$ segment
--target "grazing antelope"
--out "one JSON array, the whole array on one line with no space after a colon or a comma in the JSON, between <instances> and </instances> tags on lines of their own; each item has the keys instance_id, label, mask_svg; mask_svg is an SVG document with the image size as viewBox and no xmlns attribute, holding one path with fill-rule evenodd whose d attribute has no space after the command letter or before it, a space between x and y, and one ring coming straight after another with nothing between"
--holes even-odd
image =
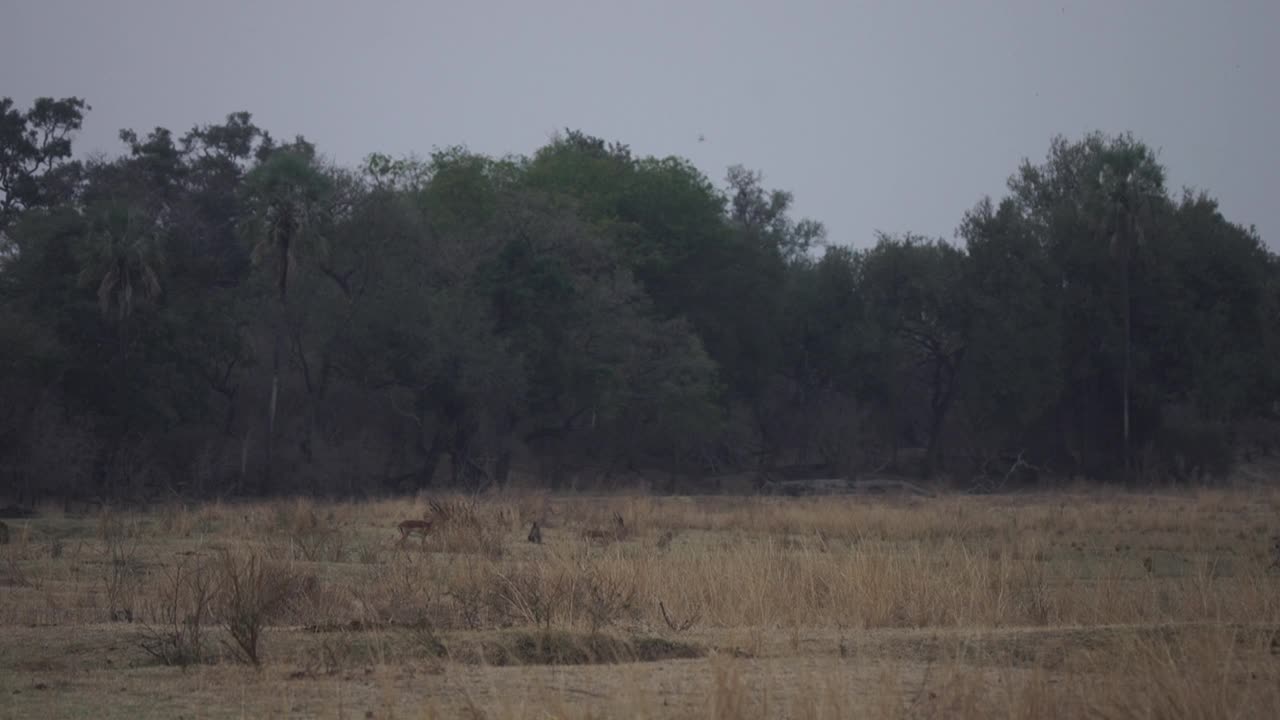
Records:
<instances>
[{"instance_id":1,"label":"grazing antelope","mask_svg":"<svg viewBox=\"0 0 1280 720\"><path fill-rule=\"evenodd\" d=\"M597 529L590 529L584 530L582 534L583 538L591 542L606 544L612 541L620 540L625 534L626 530L622 516L616 512L613 515L615 528L605 530Z\"/></svg>"},{"instance_id":2,"label":"grazing antelope","mask_svg":"<svg viewBox=\"0 0 1280 720\"><path fill-rule=\"evenodd\" d=\"M538 523L534 521L527 538L529 543L542 544L542 534Z\"/></svg>"},{"instance_id":3,"label":"grazing antelope","mask_svg":"<svg viewBox=\"0 0 1280 720\"><path fill-rule=\"evenodd\" d=\"M427 537L431 532L433 528L433 521L427 520L413 520L411 519L400 522L397 527L401 534L400 544L407 540L409 536L416 533L421 535L424 544Z\"/></svg>"}]
</instances>

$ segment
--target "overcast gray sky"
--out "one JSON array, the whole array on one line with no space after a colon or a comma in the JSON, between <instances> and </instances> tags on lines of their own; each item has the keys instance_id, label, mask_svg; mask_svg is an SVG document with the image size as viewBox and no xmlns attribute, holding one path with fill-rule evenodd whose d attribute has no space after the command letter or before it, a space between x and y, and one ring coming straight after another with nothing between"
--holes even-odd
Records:
<instances>
[{"instance_id":1,"label":"overcast gray sky","mask_svg":"<svg viewBox=\"0 0 1280 720\"><path fill-rule=\"evenodd\" d=\"M82 96L93 106L78 148L118 152L117 130L165 126L179 132L243 109L278 137L302 133L338 162L355 163L370 151L405 154L458 143L488 154L530 153L565 126L629 144L637 153L686 156L719 184L734 162L765 172L765 184L795 192L797 212L825 222L831 242L866 246L877 229L951 237L963 213L985 194L1000 195L1021 158L1043 159L1052 135L1129 131L1159 150L1174 189L1191 184L1218 197L1229 220L1256 227L1273 248L1280 247L1280 170L1276 134L1280 110L1280 2L1103 1L997 2L603 1L375 1L0 0L0 93L25 107L36 95Z\"/></svg>"}]
</instances>

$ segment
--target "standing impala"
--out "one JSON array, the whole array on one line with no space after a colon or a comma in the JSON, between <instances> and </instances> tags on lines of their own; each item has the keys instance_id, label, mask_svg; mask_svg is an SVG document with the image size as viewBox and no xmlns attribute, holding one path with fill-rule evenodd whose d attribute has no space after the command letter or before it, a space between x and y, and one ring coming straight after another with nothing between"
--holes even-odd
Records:
<instances>
[{"instance_id":1,"label":"standing impala","mask_svg":"<svg viewBox=\"0 0 1280 720\"><path fill-rule=\"evenodd\" d=\"M423 544L433 528L433 521L429 520L416 520L410 519L400 522L397 526L401 534L401 540L398 542L402 544L407 540L409 536L416 533L421 535Z\"/></svg>"}]
</instances>

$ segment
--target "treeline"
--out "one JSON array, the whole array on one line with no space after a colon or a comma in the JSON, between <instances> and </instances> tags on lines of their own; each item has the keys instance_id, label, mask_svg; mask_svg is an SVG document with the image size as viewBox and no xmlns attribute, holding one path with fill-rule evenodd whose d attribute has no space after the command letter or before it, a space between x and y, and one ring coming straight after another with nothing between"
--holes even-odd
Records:
<instances>
[{"instance_id":1,"label":"treeline","mask_svg":"<svg viewBox=\"0 0 1280 720\"><path fill-rule=\"evenodd\" d=\"M1152 150L1130 136L1054 140L1042 164L1024 163L1010 178L1007 198L981 200L961 219L957 241L883 235L866 251L828 243L820 223L793 218L790 194L764 187L760 175L734 166L721 188L682 158L637 157L625 146L569 131L528 156L493 158L450 147L421 160L370 155L360 168L336 167L302 137L281 143L240 113L185 133L121 131L121 156L74 161L71 142L89 108L80 98L44 99L24 111L5 98L0 109L0 492L114 495L163 491L194 495L288 492L369 493L453 484L617 482L629 475L686 479L808 463L832 473L906 472L987 487L1046 474L1134 482L1221 476L1241 454L1271 451L1280 390L1280 266L1254 231L1229 222L1206 194L1172 195Z\"/></svg>"}]
</instances>

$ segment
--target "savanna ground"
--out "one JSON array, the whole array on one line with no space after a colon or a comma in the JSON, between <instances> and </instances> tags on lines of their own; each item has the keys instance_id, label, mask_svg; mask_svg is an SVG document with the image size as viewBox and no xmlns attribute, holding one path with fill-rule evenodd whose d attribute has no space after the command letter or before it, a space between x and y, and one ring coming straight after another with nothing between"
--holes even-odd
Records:
<instances>
[{"instance_id":1,"label":"savanna ground","mask_svg":"<svg viewBox=\"0 0 1280 720\"><path fill-rule=\"evenodd\" d=\"M68 515L52 508L31 519L9 520L10 543L0 548L0 716L124 718L311 717L337 718L756 717L1028 717L1271 718L1280 708L1280 571L1271 567L1280 518L1280 490L1254 484L1233 489L1142 493L1091 491L982 497L878 498L651 497L639 494L590 497L511 492L471 502L457 495L352 504L286 500ZM399 520L435 517L432 536L400 541ZM541 545L525 540L534 520L544 528Z\"/></svg>"}]
</instances>

